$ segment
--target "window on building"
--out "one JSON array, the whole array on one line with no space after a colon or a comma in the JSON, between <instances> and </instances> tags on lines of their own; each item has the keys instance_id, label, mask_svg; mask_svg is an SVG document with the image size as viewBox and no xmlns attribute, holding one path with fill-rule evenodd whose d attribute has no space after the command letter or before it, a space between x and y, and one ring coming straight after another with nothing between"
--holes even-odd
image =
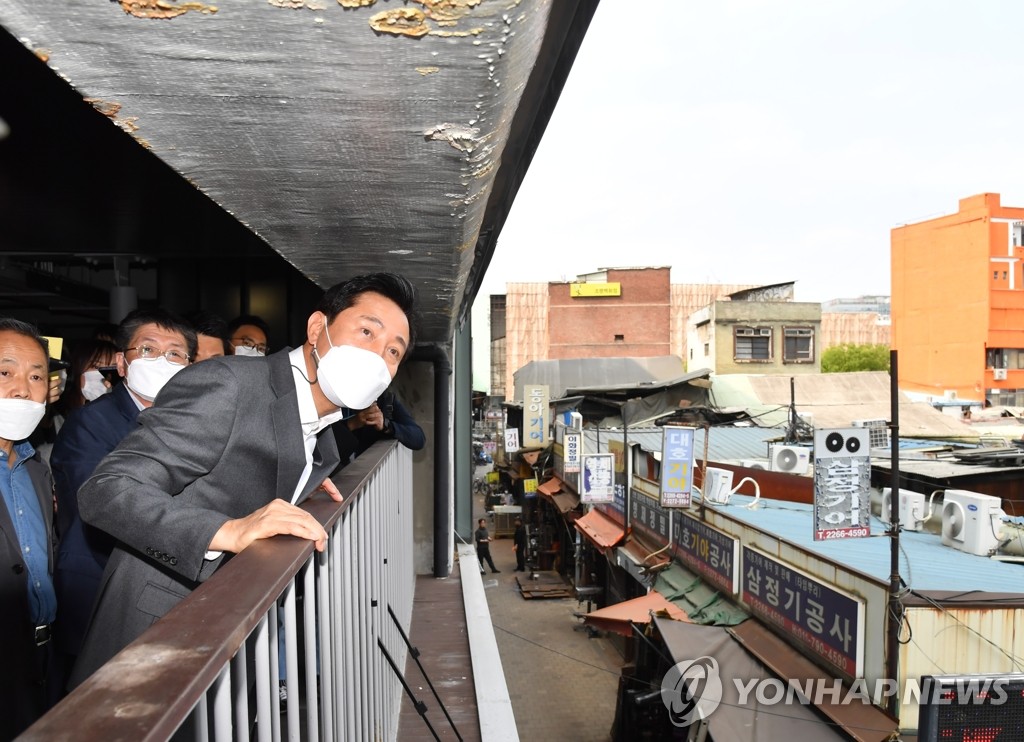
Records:
<instances>
[{"instance_id":1,"label":"window on building","mask_svg":"<svg viewBox=\"0 0 1024 742\"><path fill-rule=\"evenodd\" d=\"M812 327L784 327L783 363L801 363L814 362L814 332Z\"/></svg>"},{"instance_id":2,"label":"window on building","mask_svg":"<svg viewBox=\"0 0 1024 742\"><path fill-rule=\"evenodd\" d=\"M736 327L734 331L734 360L739 361L770 361L772 357L772 343L771 328L757 327Z\"/></svg>"},{"instance_id":3,"label":"window on building","mask_svg":"<svg viewBox=\"0 0 1024 742\"><path fill-rule=\"evenodd\" d=\"M993 271L993 280L998 280L998 271Z\"/></svg>"},{"instance_id":4,"label":"window on building","mask_svg":"<svg viewBox=\"0 0 1024 742\"><path fill-rule=\"evenodd\" d=\"M614 342L624 342L624 335L620 334L615 334L614 337Z\"/></svg>"},{"instance_id":5,"label":"window on building","mask_svg":"<svg viewBox=\"0 0 1024 742\"><path fill-rule=\"evenodd\" d=\"M1012 224L1012 234L1013 246L1017 247L1024 246L1024 222L1019 221Z\"/></svg>"},{"instance_id":6,"label":"window on building","mask_svg":"<svg viewBox=\"0 0 1024 742\"><path fill-rule=\"evenodd\" d=\"M1009 350L1000 348L991 348L986 350L986 368L1009 368Z\"/></svg>"},{"instance_id":7,"label":"window on building","mask_svg":"<svg viewBox=\"0 0 1024 742\"><path fill-rule=\"evenodd\" d=\"M708 343L704 343L703 350L704 348L704 357L708 357L710 353L710 344Z\"/></svg>"}]
</instances>

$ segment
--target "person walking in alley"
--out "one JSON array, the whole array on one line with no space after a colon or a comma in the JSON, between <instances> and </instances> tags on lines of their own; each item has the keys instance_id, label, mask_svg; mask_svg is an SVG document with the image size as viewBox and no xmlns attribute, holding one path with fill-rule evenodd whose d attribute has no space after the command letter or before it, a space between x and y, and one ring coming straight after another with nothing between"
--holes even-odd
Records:
<instances>
[{"instance_id":1,"label":"person walking in alley","mask_svg":"<svg viewBox=\"0 0 1024 742\"><path fill-rule=\"evenodd\" d=\"M527 543L526 529L521 518L515 518L515 528L513 538L513 545L516 556L516 561L517 565L515 571L521 572L525 572L526 547Z\"/></svg>"},{"instance_id":2,"label":"person walking in alley","mask_svg":"<svg viewBox=\"0 0 1024 742\"><path fill-rule=\"evenodd\" d=\"M495 566L489 550L490 538L485 519L481 518L478 522L478 528L475 532L475 538L476 548L481 570L481 572L485 572L484 565L485 559L493 574L501 572Z\"/></svg>"}]
</instances>

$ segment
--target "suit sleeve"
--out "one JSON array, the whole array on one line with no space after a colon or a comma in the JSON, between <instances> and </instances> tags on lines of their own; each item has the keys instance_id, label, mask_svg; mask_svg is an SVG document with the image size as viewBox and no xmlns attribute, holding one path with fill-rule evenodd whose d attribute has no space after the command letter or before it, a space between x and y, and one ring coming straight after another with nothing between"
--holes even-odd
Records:
<instances>
[{"instance_id":1,"label":"suit sleeve","mask_svg":"<svg viewBox=\"0 0 1024 742\"><path fill-rule=\"evenodd\" d=\"M125 437L119 446L97 466L93 475L80 489L78 499L82 518L143 554L174 555L174 559L161 563L195 582L204 577L203 560L211 539L230 516L208 507L189 496L178 496L188 485L212 471L224 453L230 438L241 402L241 384L228 367L212 360L180 371L161 391L155 405L139 414L140 427Z\"/></svg>"},{"instance_id":2,"label":"suit sleeve","mask_svg":"<svg viewBox=\"0 0 1024 742\"><path fill-rule=\"evenodd\" d=\"M393 437L413 451L421 450L425 445L425 435L422 429L413 417L395 396L393 403L393 419L390 421L393 429Z\"/></svg>"},{"instance_id":3,"label":"suit sleeve","mask_svg":"<svg viewBox=\"0 0 1024 742\"><path fill-rule=\"evenodd\" d=\"M62 427L54 445L50 461L56 490L57 509L57 531L62 535L68 532L71 525L79 516L77 494L82 485L93 473L104 456L116 447L118 440L112 437L111 427L90 409L81 408L73 413ZM114 544L108 542L105 546L108 553Z\"/></svg>"}]
</instances>

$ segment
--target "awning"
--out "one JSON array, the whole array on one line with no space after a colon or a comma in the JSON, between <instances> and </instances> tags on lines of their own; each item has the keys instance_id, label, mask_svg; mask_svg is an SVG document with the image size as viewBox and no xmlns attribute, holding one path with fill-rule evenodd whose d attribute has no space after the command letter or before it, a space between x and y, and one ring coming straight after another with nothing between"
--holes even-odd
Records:
<instances>
[{"instance_id":1,"label":"awning","mask_svg":"<svg viewBox=\"0 0 1024 742\"><path fill-rule=\"evenodd\" d=\"M562 488L562 483L560 479L556 477L552 477L547 480L538 486L537 491L543 495L552 496L560 492Z\"/></svg>"},{"instance_id":2,"label":"awning","mask_svg":"<svg viewBox=\"0 0 1024 742\"><path fill-rule=\"evenodd\" d=\"M575 521L575 527L599 548L603 551L613 547L621 541L625 535L623 527L599 510L595 509Z\"/></svg>"},{"instance_id":3,"label":"awning","mask_svg":"<svg viewBox=\"0 0 1024 742\"><path fill-rule=\"evenodd\" d=\"M627 637L633 634L632 623L648 624L653 614L668 620L684 622L689 620L683 611L656 592L652 591L646 595L599 609L584 616L584 623L599 629L620 634Z\"/></svg>"},{"instance_id":4,"label":"awning","mask_svg":"<svg viewBox=\"0 0 1024 742\"><path fill-rule=\"evenodd\" d=\"M738 643L780 678L807 679L820 678L830 683L834 681L831 675L803 656L797 653L789 644L758 621L752 620L728 630ZM827 693L814 707L855 740L880 741L889 740L899 727L898 723L876 706L858 702L851 703L829 702Z\"/></svg>"},{"instance_id":5,"label":"awning","mask_svg":"<svg viewBox=\"0 0 1024 742\"><path fill-rule=\"evenodd\" d=\"M620 546L619 550L635 563L647 572L657 572L666 568L672 562L671 558L665 550L650 547L637 539L635 533L630 541Z\"/></svg>"},{"instance_id":6,"label":"awning","mask_svg":"<svg viewBox=\"0 0 1024 742\"><path fill-rule=\"evenodd\" d=\"M667 599L677 605L685 611L692 622L705 625L734 626L743 622L750 617L748 613L694 573L677 563L673 563L668 569L658 573L653 587Z\"/></svg>"},{"instance_id":7,"label":"awning","mask_svg":"<svg viewBox=\"0 0 1024 742\"><path fill-rule=\"evenodd\" d=\"M566 513L576 508L580 501L579 495L567 489L562 481L557 477L552 477L537 487L538 493L550 499L560 513Z\"/></svg>"},{"instance_id":8,"label":"awning","mask_svg":"<svg viewBox=\"0 0 1024 742\"><path fill-rule=\"evenodd\" d=\"M755 742L759 740L812 739L816 741L848 739L815 713L814 708L797 703L780 703L762 707L750 694L745 705L740 704L741 697L735 681L739 681L743 687L748 687L750 681L775 678L773 673L745 650L725 628L668 620L655 617L654 622L675 662L694 660L701 657L714 658L722 688L722 702L706 717L712 739L736 742ZM744 625L756 622L747 620ZM859 711L862 704L855 704Z\"/></svg>"}]
</instances>

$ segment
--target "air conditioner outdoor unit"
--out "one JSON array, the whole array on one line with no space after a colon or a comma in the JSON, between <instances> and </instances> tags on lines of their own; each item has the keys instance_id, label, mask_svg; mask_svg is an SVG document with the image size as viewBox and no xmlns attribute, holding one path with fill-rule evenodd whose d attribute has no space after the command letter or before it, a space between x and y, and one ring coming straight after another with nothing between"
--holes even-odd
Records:
<instances>
[{"instance_id":1,"label":"air conditioner outdoor unit","mask_svg":"<svg viewBox=\"0 0 1024 742\"><path fill-rule=\"evenodd\" d=\"M942 516L942 543L965 552L981 556L987 556L995 550L1000 542L1000 520L1005 514L1000 507L1001 498L965 490L947 489L944 493Z\"/></svg>"},{"instance_id":2,"label":"air conditioner outdoor unit","mask_svg":"<svg viewBox=\"0 0 1024 742\"><path fill-rule=\"evenodd\" d=\"M1007 379L1007 369L1003 368L993 368L993 379L998 381Z\"/></svg>"},{"instance_id":3,"label":"air conditioner outdoor unit","mask_svg":"<svg viewBox=\"0 0 1024 742\"><path fill-rule=\"evenodd\" d=\"M905 530L920 531L924 529L926 506L926 498L923 494L900 488L898 496L898 508L900 524ZM888 525L891 518L891 488L887 487L882 489L881 520Z\"/></svg>"},{"instance_id":4,"label":"air conditioner outdoor unit","mask_svg":"<svg viewBox=\"0 0 1024 742\"><path fill-rule=\"evenodd\" d=\"M869 432L869 446L872 448L889 446L889 434L888 421L884 419L862 419L852 421L852 426L857 427L868 428Z\"/></svg>"},{"instance_id":5,"label":"air conditioner outdoor unit","mask_svg":"<svg viewBox=\"0 0 1024 742\"><path fill-rule=\"evenodd\" d=\"M772 444L770 450L771 471L801 475L807 472L810 460L810 451L807 447L779 444Z\"/></svg>"},{"instance_id":6,"label":"air conditioner outdoor unit","mask_svg":"<svg viewBox=\"0 0 1024 742\"><path fill-rule=\"evenodd\" d=\"M728 504L733 486L733 471L715 467L707 467L705 475L704 486L702 490L704 502L708 504L719 504L724 505Z\"/></svg>"},{"instance_id":7,"label":"air conditioner outdoor unit","mask_svg":"<svg viewBox=\"0 0 1024 742\"><path fill-rule=\"evenodd\" d=\"M740 461L740 466L751 469L764 470L769 470L769 462L764 459L746 459Z\"/></svg>"}]
</instances>

